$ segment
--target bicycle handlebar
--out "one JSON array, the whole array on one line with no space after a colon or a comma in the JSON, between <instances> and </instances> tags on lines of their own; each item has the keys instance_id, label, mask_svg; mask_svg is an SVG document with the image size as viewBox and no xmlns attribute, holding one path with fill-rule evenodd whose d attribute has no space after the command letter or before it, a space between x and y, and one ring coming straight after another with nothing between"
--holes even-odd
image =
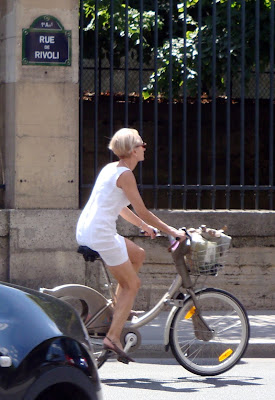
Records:
<instances>
[{"instance_id":1,"label":"bicycle handlebar","mask_svg":"<svg viewBox=\"0 0 275 400\"><path fill-rule=\"evenodd\" d=\"M176 237L176 238L170 235L168 235L169 240L170 242L170 246L168 247L168 251L170 252L176 250L176 249L179 245L181 243L180 241L180 237ZM186 236L186 240L183 242L186 247L189 248L191 244L191 237L186 228L184 227L180 228L180 230L182 230L185 232ZM154 229L156 236L161 236L161 235L158 230ZM144 230L140 230L140 233L144 235L146 233Z\"/></svg>"}]
</instances>

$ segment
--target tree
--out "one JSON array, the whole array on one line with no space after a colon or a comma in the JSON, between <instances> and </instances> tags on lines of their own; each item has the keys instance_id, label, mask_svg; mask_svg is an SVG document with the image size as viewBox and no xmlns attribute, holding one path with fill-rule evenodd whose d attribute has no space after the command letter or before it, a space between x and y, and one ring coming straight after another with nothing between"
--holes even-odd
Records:
<instances>
[{"instance_id":1,"label":"tree","mask_svg":"<svg viewBox=\"0 0 275 400\"><path fill-rule=\"evenodd\" d=\"M128 41L129 51L132 51L132 55L138 57L139 53L139 45L141 40L140 33L140 11L133 7L128 7L128 32L125 31L125 25L126 5L120 0L99 0L98 3L97 24L98 22L99 40L100 44L99 49L99 57L107 57L110 61L110 52L113 51L114 65L118 67L121 63L121 58L125 56L125 35L128 34ZM87 44L84 49L85 57L94 57L93 51L95 42L95 36L94 34L96 26L95 9L95 0L87 0L84 4L85 16L87 25L85 29L86 41ZM143 12L142 28L143 60L145 64L149 64L151 57L155 15L153 11L149 10ZM111 33L113 33L114 43L113 49L110 49L110 41ZM161 30L162 27L162 21L158 20L158 25ZM111 25L111 14L113 14L113 31Z\"/></svg>"},{"instance_id":2,"label":"tree","mask_svg":"<svg viewBox=\"0 0 275 400\"><path fill-rule=\"evenodd\" d=\"M170 65L172 61L172 78L173 96L178 96L185 80L189 95L197 95L198 87L198 75L199 55L201 59L201 68L200 75L202 91L211 92L212 82L213 47L213 32L215 27L216 35L215 45L216 49L216 87L221 91L225 90L228 59L230 53L231 65L231 75L236 76L240 69L240 63L242 52L242 8L245 3L245 31L244 35L246 79L247 82L255 65L255 43L256 21L255 12L256 0L218 0L214 3L210 0L187 0L179 4L174 4L173 13L173 37L169 39L169 1L161 0L158 4L158 44L157 55L158 61L157 74L153 73L143 92L144 98L153 95L156 78L158 85L158 92L164 96L168 96L170 76ZM125 35L128 34L129 49L135 57L139 57L138 49L142 39L143 49L143 61L146 65L151 61L154 50L154 40L155 18L154 2L149 0L143 2L144 9L141 38L139 0L129 0L128 17L129 21L127 33L125 29L125 3L121 0L113 0L114 18L114 63L119 66L121 58L125 55ZM270 18L271 0L262 0L260 4L259 20L260 32L260 65L262 71L269 66L270 33ZM100 50L101 56L107 56L110 60L110 39L111 27L110 23L111 7L109 0L100 0L98 11L98 24L100 35ZM86 30L92 45L94 39L92 33L95 28L95 9L94 0L88 0L85 4L86 18L88 22ZM231 17L229 26L227 20L227 13L230 8ZM217 17L213 20L214 5ZM199 21L199 7L201 7L201 20ZM230 26L231 28L231 35L229 39ZM185 39L183 33L186 29Z\"/></svg>"}]
</instances>

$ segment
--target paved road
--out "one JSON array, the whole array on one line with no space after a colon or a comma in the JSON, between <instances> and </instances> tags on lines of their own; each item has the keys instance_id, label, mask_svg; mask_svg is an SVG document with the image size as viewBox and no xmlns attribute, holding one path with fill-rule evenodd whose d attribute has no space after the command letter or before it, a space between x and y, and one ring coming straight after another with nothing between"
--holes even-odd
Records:
<instances>
[{"instance_id":1,"label":"paved road","mask_svg":"<svg viewBox=\"0 0 275 400\"><path fill-rule=\"evenodd\" d=\"M250 338L248 348L244 357L252 357L256 358L261 357L275 357L275 310L259 310L255 311L249 310L248 313L251 330ZM142 346L135 352L135 357L166 357L171 358L172 356L171 352L165 353L163 343L163 335L165 323L169 312L163 312L149 324L139 329L142 336Z\"/></svg>"},{"instance_id":2,"label":"paved road","mask_svg":"<svg viewBox=\"0 0 275 400\"><path fill-rule=\"evenodd\" d=\"M139 359L138 362L125 365L114 360L109 361L98 371L102 381L104 399L109 400L182 400L241 400L245 399L254 400L273 400L275 393L274 368L275 364L275 359L270 358L260 359L249 358L243 360L231 370L223 374L216 377L201 377L190 373L177 364L173 359Z\"/></svg>"}]
</instances>

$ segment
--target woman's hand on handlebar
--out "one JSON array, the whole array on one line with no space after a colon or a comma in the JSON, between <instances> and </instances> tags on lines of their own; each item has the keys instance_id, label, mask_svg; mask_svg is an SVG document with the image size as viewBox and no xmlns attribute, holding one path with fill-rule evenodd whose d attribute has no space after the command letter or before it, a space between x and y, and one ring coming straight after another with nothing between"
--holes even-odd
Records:
<instances>
[{"instance_id":1,"label":"woman's hand on handlebar","mask_svg":"<svg viewBox=\"0 0 275 400\"><path fill-rule=\"evenodd\" d=\"M172 230L171 234L177 241L181 242L185 241L187 237L185 231L183 230L178 230L174 228L172 228Z\"/></svg>"},{"instance_id":2,"label":"woman's hand on handlebar","mask_svg":"<svg viewBox=\"0 0 275 400\"><path fill-rule=\"evenodd\" d=\"M149 225L145 224L143 224L142 228L142 233L146 236L151 237L151 239L155 239L157 235L157 229Z\"/></svg>"}]
</instances>

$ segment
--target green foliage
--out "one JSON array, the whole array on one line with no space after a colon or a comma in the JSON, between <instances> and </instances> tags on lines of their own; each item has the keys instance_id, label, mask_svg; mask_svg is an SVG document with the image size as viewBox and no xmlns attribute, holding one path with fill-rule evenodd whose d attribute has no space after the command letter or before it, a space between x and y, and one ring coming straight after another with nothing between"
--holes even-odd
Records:
<instances>
[{"instance_id":1,"label":"green foliage","mask_svg":"<svg viewBox=\"0 0 275 400\"><path fill-rule=\"evenodd\" d=\"M122 57L125 56L125 38L126 34L125 30L126 8L125 4L120 0L113 0L113 24L114 28L112 32L111 25L111 2L106 0L99 0L98 5L98 20L97 18L99 37L99 49L101 58L105 56L110 60L110 51L113 51L115 66L119 66ZM143 62L150 63L152 47L155 21L155 12L150 10L142 12L142 30L141 28L140 13L138 9L128 7L128 24L127 37L129 50L135 50L130 53L139 58L139 45L142 41L143 49ZM95 33L95 4L94 0L89 0L85 2L84 7L87 25L85 29L86 35L86 42L90 44L85 47L85 57L94 57L93 51L95 42L94 31ZM113 32L114 44L113 49L110 49L110 41L111 33ZM160 18L158 21L158 26L161 30L163 24Z\"/></svg>"},{"instance_id":2,"label":"green foliage","mask_svg":"<svg viewBox=\"0 0 275 400\"><path fill-rule=\"evenodd\" d=\"M226 84L226 77L229 53L231 62L231 75L235 76L240 71L242 52L242 7L245 2L245 33L244 37L246 78L247 82L255 65L255 41L256 23L255 12L256 0L216 0L215 6L216 14L215 22L213 18L213 0L187 0L186 3L174 4L173 15L173 32L172 45L170 49L169 32L169 4L164 0L158 0L158 21L157 78L153 72L149 82L144 89L144 98L154 94L154 88L156 79L159 94L167 96L169 91L170 71L170 61L172 65L172 87L174 97L180 95L182 86L186 83L189 95L197 95L198 75L200 71L202 91L210 92L213 83L212 78L213 50L215 44L216 52L216 78L214 83L220 91L224 91ZM142 31L140 29L140 13L138 0L130 0L128 12L128 36L129 50L134 50L135 57L139 56L139 46L142 40L143 50L143 63L149 64L155 51L154 46L155 13L153 9L154 1L146 0L143 3L144 8L143 12ZM262 71L269 65L270 49L270 16L271 0L260 1L260 39L259 43L260 53L260 66ZM118 67L121 59L125 54L125 3L121 0L113 0L114 14L114 62ZM98 0L98 26L100 45L100 56L110 58L110 36L111 32L110 19L110 0ZM94 0L88 0L85 4L85 10L87 22L86 32L90 45L86 50L86 55L91 56L91 50L94 46L95 14ZM228 26L228 6L230 6L231 18ZM186 26L186 40L182 39L184 26ZM213 29L216 29L216 39L213 43ZM198 22L199 9L200 5L202 18ZM199 62L199 55L201 59L201 71L198 70ZM229 37L229 25L231 28L230 42L228 42Z\"/></svg>"},{"instance_id":3,"label":"green foliage","mask_svg":"<svg viewBox=\"0 0 275 400\"><path fill-rule=\"evenodd\" d=\"M177 81L180 88L185 78L189 95L197 95L198 58L201 57L201 81L202 91L209 92L213 84L212 79L213 49L216 45L216 74L215 85L220 91L224 91L226 86L226 77L228 61L228 54L230 54L231 64L231 75L236 76L240 70L242 51L242 15L241 10L242 4L241 0L231 1L231 33L230 42L228 48L229 28L227 22L228 0L216 0L216 17L214 22L212 17L213 9L213 2L206 0L201 0L202 14L201 27L199 31L199 21L197 20L199 0L187 0L187 25L186 46L182 40L173 40L173 80ZM255 33L256 29L255 10L255 0L246 0L245 5L245 36L244 34L246 79L247 82L255 65ZM269 64L270 34L270 1L260 2L260 40L259 44L260 52L260 67L263 71ZM162 79L159 85L160 90L167 95L168 91L168 76L167 53L163 47L159 52L159 67L158 74L162 75ZM179 21L184 21L184 3L178 5L179 15ZM155 79L154 73L146 90L153 94L153 87ZM175 83L173 92L176 97L180 93ZM213 44L213 28L216 28L216 40ZM183 61L183 55L186 50L186 69ZM199 48L199 34L201 43Z\"/></svg>"}]
</instances>

